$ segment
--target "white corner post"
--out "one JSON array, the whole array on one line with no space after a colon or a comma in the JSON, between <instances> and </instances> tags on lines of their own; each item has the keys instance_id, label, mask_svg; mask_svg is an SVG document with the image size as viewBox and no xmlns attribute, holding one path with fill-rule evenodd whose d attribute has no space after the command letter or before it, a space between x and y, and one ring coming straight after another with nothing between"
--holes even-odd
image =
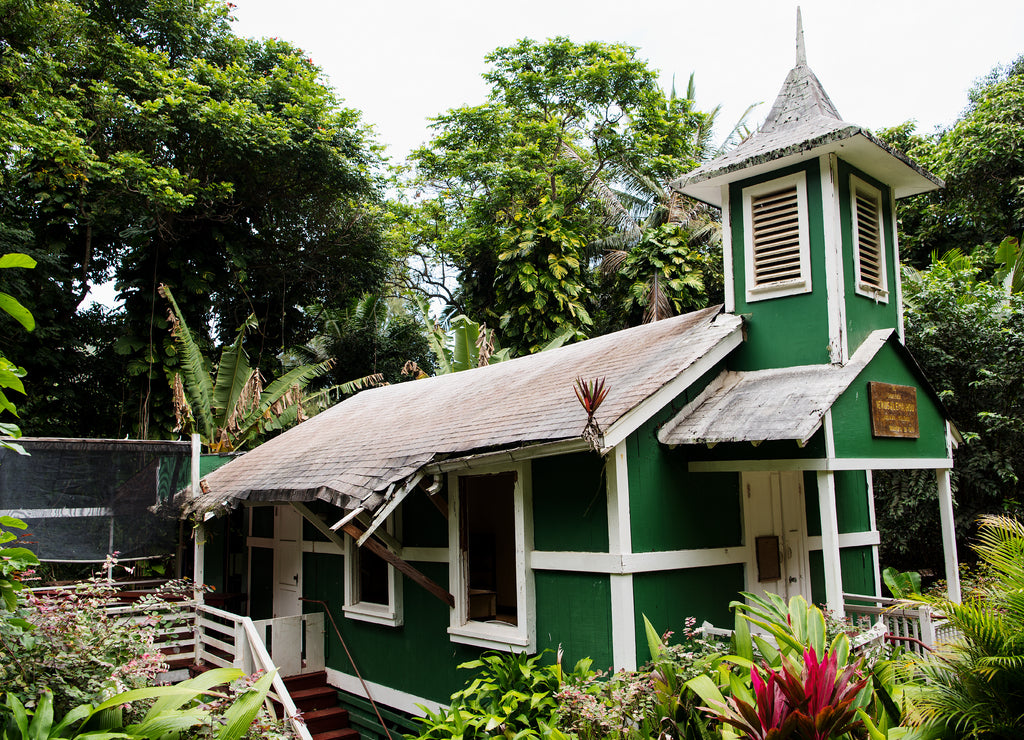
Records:
<instances>
[{"instance_id":1,"label":"white corner post","mask_svg":"<svg viewBox=\"0 0 1024 740\"><path fill-rule=\"evenodd\" d=\"M819 471L817 475L818 497L819 503L826 598L826 607L836 617L841 618L845 615L840 557L837 511L836 507L834 474L830 471Z\"/></svg>"},{"instance_id":2,"label":"white corner post","mask_svg":"<svg viewBox=\"0 0 1024 740\"><path fill-rule=\"evenodd\" d=\"M960 585L958 556L956 542L951 483L951 471L947 469L937 469L936 474L941 525L944 559L947 583L947 594L950 601L961 602L961 589Z\"/></svg>"},{"instance_id":3,"label":"white corner post","mask_svg":"<svg viewBox=\"0 0 1024 740\"><path fill-rule=\"evenodd\" d=\"M193 571L194 597L198 604L203 602L203 592L200 588L205 581L204 563L205 545L205 525L201 522L196 522L194 526L194 562ZM200 435L195 433L191 434L191 489L192 497L198 497L200 493L200 480L201 474L200 470L201 452Z\"/></svg>"},{"instance_id":4,"label":"white corner post","mask_svg":"<svg viewBox=\"0 0 1024 740\"><path fill-rule=\"evenodd\" d=\"M626 443L621 441L609 455L606 478L607 484L607 508L609 532L609 552L621 563L623 555L631 554L631 528ZM613 573L609 575L610 582L613 663L615 670L636 670L636 628L633 577L631 573Z\"/></svg>"}]
</instances>

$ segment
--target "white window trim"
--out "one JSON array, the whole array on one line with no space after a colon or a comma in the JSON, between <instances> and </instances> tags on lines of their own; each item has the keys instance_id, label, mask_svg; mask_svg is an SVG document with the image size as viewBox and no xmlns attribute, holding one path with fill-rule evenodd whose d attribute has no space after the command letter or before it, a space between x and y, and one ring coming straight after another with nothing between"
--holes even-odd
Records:
<instances>
[{"instance_id":1,"label":"white window trim","mask_svg":"<svg viewBox=\"0 0 1024 740\"><path fill-rule=\"evenodd\" d=\"M357 601L358 589L358 574L356 566L358 559L358 548L353 538L346 534L345 539L344 566L344 601L343 612L346 617L356 620L387 626L401 626L403 622L402 579L391 564L387 565L389 601L388 605ZM384 526L389 534L396 535L394 517L389 517Z\"/></svg>"},{"instance_id":2,"label":"white window trim","mask_svg":"<svg viewBox=\"0 0 1024 740\"><path fill-rule=\"evenodd\" d=\"M531 469L529 460L509 466L493 466L455 473L449 473L447 482L449 511L449 585L456 604L450 611L450 624L447 631L452 642L505 651L536 652L536 609L533 573L529 561L529 554L533 549ZM516 472L513 503L516 545L517 625L500 622L482 622L468 619L467 567L461 556L460 529L461 513L459 479L461 475L468 476L496 474L507 472Z\"/></svg>"},{"instance_id":3,"label":"white window trim","mask_svg":"<svg viewBox=\"0 0 1024 740\"><path fill-rule=\"evenodd\" d=\"M745 295L747 303L787 296L808 293L812 291L810 255L809 220L806 180L806 175L803 171L748 187L743 189L742 196L744 236ZM801 277L755 287L754 268L752 203L753 198L796 185L797 195L799 251Z\"/></svg>"},{"instance_id":4,"label":"white window trim","mask_svg":"<svg viewBox=\"0 0 1024 740\"><path fill-rule=\"evenodd\" d=\"M879 303L888 303L889 293L885 288L880 289L861 280L861 276L857 195L858 190L865 191L874 198L878 209L879 244L880 262L880 279L883 286L888 286L887 264L888 246L886 239L885 226L881 190L855 175L850 175L851 228L853 259L854 257L854 285L855 293Z\"/></svg>"}]
</instances>

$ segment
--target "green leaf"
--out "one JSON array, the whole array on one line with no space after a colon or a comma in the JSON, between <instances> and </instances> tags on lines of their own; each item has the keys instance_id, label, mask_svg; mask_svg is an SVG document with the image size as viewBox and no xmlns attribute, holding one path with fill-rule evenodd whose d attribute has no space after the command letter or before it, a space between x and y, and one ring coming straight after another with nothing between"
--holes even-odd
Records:
<instances>
[{"instance_id":1,"label":"green leaf","mask_svg":"<svg viewBox=\"0 0 1024 740\"><path fill-rule=\"evenodd\" d=\"M18 300L6 293L0 292L0 310L4 311L10 315L23 326L26 330L31 331L35 329L35 321L30 311L23 306Z\"/></svg>"},{"instance_id":2,"label":"green leaf","mask_svg":"<svg viewBox=\"0 0 1024 740\"><path fill-rule=\"evenodd\" d=\"M251 725L269 691L277 670L264 674L251 689L243 694L234 701L225 714L224 720L225 724L217 736L217 740L238 740L244 736Z\"/></svg>"},{"instance_id":3,"label":"green leaf","mask_svg":"<svg viewBox=\"0 0 1024 740\"><path fill-rule=\"evenodd\" d=\"M6 253L0 257L0 269L7 268L23 268L30 269L36 267L37 263L35 259L25 254L19 253Z\"/></svg>"}]
</instances>

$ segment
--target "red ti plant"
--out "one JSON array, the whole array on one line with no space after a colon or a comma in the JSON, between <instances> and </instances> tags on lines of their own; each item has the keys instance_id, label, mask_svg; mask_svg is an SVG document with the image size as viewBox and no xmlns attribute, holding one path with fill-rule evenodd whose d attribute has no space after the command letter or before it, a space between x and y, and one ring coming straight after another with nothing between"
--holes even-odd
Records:
<instances>
[{"instance_id":1,"label":"red ti plant","mask_svg":"<svg viewBox=\"0 0 1024 740\"><path fill-rule=\"evenodd\" d=\"M784 658L782 670L777 671L764 666L767 675L763 679L756 666L751 669L755 706L733 696L711 710L722 722L734 726L749 740L784 740L792 736L804 740L826 740L839 737L858 727L862 722L856 718L857 698L869 680L858 676L859 661L846 666L842 672L838 672L836 654L827 652L820 662L813 647L804 651L802 669L793 661Z\"/></svg>"}]
</instances>

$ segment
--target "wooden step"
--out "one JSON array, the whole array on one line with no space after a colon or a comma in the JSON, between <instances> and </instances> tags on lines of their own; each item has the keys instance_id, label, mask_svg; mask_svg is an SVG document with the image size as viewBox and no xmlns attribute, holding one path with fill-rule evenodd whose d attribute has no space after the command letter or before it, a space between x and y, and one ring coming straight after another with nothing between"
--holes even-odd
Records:
<instances>
[{"instance_id":1,"label":"wooden step","mask_svg":"<svg viewBox=\"0 0 1024 740\"><path fill-rule=\"evenodd\" d=\"M320 671L316 672L306 673L286 677L282 680L290 692L303 689L312 688L316 686L323 686L327 685L327 680L326 671Z\"/></svg>"},{"instance_id":2,"label":"wooden step","mask_svg":"<svg viewBox=\"0 0 1024 740\"><path fill-rule=\"evenodd\" d=\"M291 697L297 708L305 714L316 710L329 708L337 706L338 697L337 690L329 686L322 686L294 691L288 690Z\"/></svg>"},{"instance_id":3,"label":"wooden step","mask_svg":"<svg viewBox=\"0 0 1024 740\"><path fill-rule=\"evenodd\" d=\"M313 740L359 740L359 733L355 730L350 728L346 728L320 733L312 733Z\"/></svg>"},{"instance_id":4,"label":"wooden step","mask_svg":"<svg viewBox=\"0 0 1024 740\"><path fill-rule=\"evenodd\" d=\"M344 729L349 727L349 718L347 710L337 706L303 713L302 718L310 732L315 735L321 732L325 732L337 729Z\"/></svg>"}]
</instances>

